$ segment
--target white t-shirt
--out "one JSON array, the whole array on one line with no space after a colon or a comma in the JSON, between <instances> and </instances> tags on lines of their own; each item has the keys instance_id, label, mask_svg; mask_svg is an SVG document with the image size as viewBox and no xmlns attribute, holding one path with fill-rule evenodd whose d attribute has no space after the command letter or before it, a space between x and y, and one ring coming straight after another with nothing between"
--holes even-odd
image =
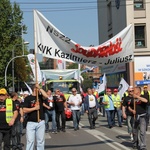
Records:
<instances>
[{"instance_id":1,"label":"white t-shirt","mask_svg":"<svg viewBox=\"0 0 150 150\"><path fill-rule=\"evenodd\" d=\"M71 110L80 110L80 106L78 104L82 102L82 98L81 98L80 94L75 94L77 95L70 95L68 102L72 102L76 105L71 105Z\"/></svg>"},{"instance_id":2,"label":"white t-shirt","mask_svg":"<svg viewBox=\"0 0 150 150\"><path fill-rule=\"evenodd\" d=\"M89 97L89 108L95 107L96 105L95 97L92 95L88 95Z\"/></svg>"}]
</instances>

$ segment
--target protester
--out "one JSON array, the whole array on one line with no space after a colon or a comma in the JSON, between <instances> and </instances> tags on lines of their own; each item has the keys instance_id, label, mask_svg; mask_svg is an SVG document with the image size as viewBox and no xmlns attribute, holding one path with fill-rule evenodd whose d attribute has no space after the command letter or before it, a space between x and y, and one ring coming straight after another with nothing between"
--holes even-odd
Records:
<instances>
[{"instance_id":1,"label":"protester","mask_svg":"<svg viewBox=\"0 0 150 150\"><path fill-rule=\"evenodd\" d=\"M48 132L49 132L49 121L51 117L52 121L52 133L56 133L55 134L57 133L56 122L56 115L55 108L55 104L51 90L47 90L47 92L46 92L48 96L48 98L43 101L43 105L45 108L45 129L46 127L45 131Z\"/></svg>"},{"instance_id":2,"label":"protester","mask_svg":"<svg viewBox=\"0 0 150 150\"><path fill-rule=\"evenodd\" d=\"M36 138L36 149L39 150L44 150L45 138L44 139L45 131L45 126L43 106L43 97L48 98L48 96L44 90L40 88L41 87L37 84L36 84L32 86L32 95L27 96L24 101L24 104L23 109L24 113L26 113L28 117L27 121L26 132L26 142L27 140L26 146L26 150L33 150L34 148L35 140Z\"/></svg>"},{"instance_id":3,"label":"protester","mask_svg":"<svg viewBox=\"0 0 150 150\"><path fill-rule=\"evenodd\" d=\"M55 90L55 94L53 98L54 98L55 104L56 117L57 131L58 132L60 132L61 129L63 132L66 132L65 127L66 129L66 122L65 109L67 109L67 105L66 101L64 97L60 91L61 90L57 89ZM60 115L61 116L62 130L60 127Z\"/></svg>"},{"instance_id":4,"label":"protester","mask_svg":"<svg viewBox=\"0 0 150 150\"><path fill-rule=\"evenodd\" d=\"M146 85L143 86L143 92L142 90L141 95L145 97L148 101L147 106L147 123L149 126L150 114L150 91L148 91L148 86Z\"/></svg>"},{"instance_id":5,"label":"protester","mask_svg":"<svg viewBox=\"0 0 150 150\"><path fill-rule=\"evenodd\" d=\"M121 106L121 102L122 102L119 94L118 93L118 89L114 89L113 91L112 98L115 110L114 108L114 112L113 125L114 127L115 125L115 115L117 112L117 118L119 127L122 127L122 123L121 119L122 113Z\"/></svg>"},{"instance_id":6,"label":"protester","mask_svg":"<svg viewBox=\"0 0 150 150\"><path fill-rule=\"evenodd\" d=\"M80 114L80 110L82 102L82 99L79 93L78 95L77 92L76 88L72 88L72 94L71 94L67 103L71 106L72 114L73 118L73 122L74 128L75 131L79 129Z\"/></svg>"},{"instance_id":7,"label":"protester","mask_svg":"<svg viewBox=\"0 0 150 150\"><path fill-rule=\"evenodd\" d=\"M131 141L133 141L133 129L132 131L133 125L133 113L132 113L128 110L128 106L130 102L134 100L133 93L134 95L134 91L133 86L129 86L128 91L128 96L125 97L122 104L122 113L124 120L125 118L127 122L128 132L130 135Z\"/></svg>"},{"instance_id":8,"label":"protester","mask_svg":"<svg viewBox=\"0 0 150 150\"><path fill-rule=\"evenodd\" d=\"M98 100L99 95L95 88L92 88L92 94L95 95L95 96Z\"/></svg>"},{"instance_id":9,"label":"protester","mask_svg":"<svg viewBox=\"0 0 150 150\"><path fill-rule=\"evenodd\" d=\"M131 113L135 116L134 118L133 135L133 149L137 149L139 148L141 150L146 150L146 112L147 104L148 100L145 98L141 96L141 88L139 87L135 87L134 90L134 95L133 93L134 100L134 102L132 98L132 100L129 104L128 108Z\"/></svg>"},{"instance_id":10,"label":"protester","mask_svg":"<svg viewBox=\"0 0 150 150\"><path fill-rule=\"evenodd\" d=\"M102 93L99 93L99 108L100 116L101 114L104 118L105 116L105 107L102 101L103 101L104 96L104 92L100 92Z\"/></svg>"},{"instance_id":11,"label":"protester","mask_svg":"<svg viewBox=\"0 0 150 150\"><path fill-rule=\"evenodd\" d=\"M106 94L104 95L102 103L105 105L105 109L107 116L107 120L109 128L112 128L113 126L114 111L114 106L112 98L111 89L107 88L106 90Z\"/></svg>"},{"instance_id":12,"label":"protester","mask_svg":"<svg viewBox=\"0 0 150 150\"><path fill-rule=\"evenodd\" d=\"M23 111L21 103L18 99L18 94L16 92L12 92L11 95L11 97L14 102L18 112L18 115L12 128L12 149L15 150L17 149L20 150L22 149L21 139L22 133L21 128L22 130L21 126L21 122L22 124L24 119Z\"/></svg>"},{"instance_id":13,"label":"protester","mask_svg":"<svg viewBox=\"0 0 150 150\"><path fill-rule=\"evenodd\" d=\"M87 91L87 97L86 95L84 103L85 107L85 112L87 113L90 126L90 129L95 129L95 121L97 120L98 116L97 109L99 109L99 107L97 99L95 96L95 95L92 94L92 92L91 88L88 88Z\"/></svg>"},{"instance_id":14,"label":"protester","mask_svg":"<svg viewBox=\"0 0 150 150\"><path fill-rule=\"evenodd\" d=\"M4 143L4 150L9 150L11 149L10 145L11 131L12 127L14 124L18 114L18 112L15 105L14 106L14 101L13 103L12 99L8 99L7 97L7 93L6 89L2 88L1 90L0 88L0 149L2 149L1 147L3 141Z\"/></svg>"}]
</instances>

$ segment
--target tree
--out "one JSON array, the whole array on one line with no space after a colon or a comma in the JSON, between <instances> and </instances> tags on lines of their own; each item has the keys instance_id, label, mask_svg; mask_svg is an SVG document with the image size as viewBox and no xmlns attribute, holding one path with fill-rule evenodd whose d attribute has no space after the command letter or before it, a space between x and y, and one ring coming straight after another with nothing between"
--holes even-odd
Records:
<instances>
[{"instance_id":1,"label":"tree","mask_svg":"<svg viewBox=\"0 0 150 150\"><path fill-rule=\"evenodd\" d=\"M78 64L76 63L72 63L66 68L69 69L78 69Z\"/></svg>"},{"instance_id":2,"label":"tree","mask_svg":"<svg viewBox=\"0 0 150 150\"><path fill-rule=\"evenodd\" d=\"M22 45L21 47L22 41L22 30L25 34L26 32L26 26L22 24L23 17L23 13L20 9L19 4L18 6L15 2L12 6L9 0L1 0L0 3L0 61L0 78L1 82L0 83L0 87L4 87L4 79L5 69L7 64L10 60L12 57L12 51L14 48L15 56L20 55L22 55ZM21 59L15 59L15 77L20 78L20 80L21 80L25 81L26 77L26 60L23 58L19 58ZM12 68L11 63L8 68L7 75L7 79L9 87L11 86L12 80Z\"/></svg>"}]
</instances>

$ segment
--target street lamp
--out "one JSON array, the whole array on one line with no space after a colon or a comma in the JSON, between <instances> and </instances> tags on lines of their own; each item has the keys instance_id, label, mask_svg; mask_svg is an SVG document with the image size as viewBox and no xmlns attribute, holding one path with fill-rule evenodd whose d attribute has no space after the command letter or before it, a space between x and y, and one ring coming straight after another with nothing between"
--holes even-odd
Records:
<instances>
[{"instance_id":1,"label":"street lamp","mask_svg":"<svg viewBox=\"0 0 150 150\"><path fill-rule=\"evenodd\" d=\"M21 56L24 56L24 45L26 45L30 43L26 41L27 42L23 42L23 44L17 44L13 46L12 53L12 58L14 58L14 50L16 46L22 45L23 55ZM14 90L14 59L12 59L12 83L13 81L12 87L13 92Z\"/></svg>"},{"instance_id":2,"label":"street lamp","mask_svg":"<svg viewBox=\"0 0 150 150\"><path fill-rule=\"evenodd\" d=\"M12 61L17 58L26 57L28 56L26 55L20 55L22 56L17 56L12 58L7 64L6 68L5 69L5 87L7 87L7 70L10 63Z\"/></svg>"}]
</instances>

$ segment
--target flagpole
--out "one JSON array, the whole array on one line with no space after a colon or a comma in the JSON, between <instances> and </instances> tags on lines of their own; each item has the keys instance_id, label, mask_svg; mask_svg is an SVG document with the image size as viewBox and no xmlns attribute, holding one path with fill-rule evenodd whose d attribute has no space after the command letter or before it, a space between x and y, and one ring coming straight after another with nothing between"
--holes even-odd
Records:
<instances>
[{"instance_id":1,"label":"flagpole","mask_svg":"<svg viewBox=\"0 0 150 150\"><path fill-rule=\"evenodd\" d=\"M35 78L36 84L38 84L37 75L37 62L36 55L37 47L37 43L36 38L37 40L36 34L36 30L35 17L35 10L33 10L34 18L34 46L35 50L34 48L34 53L35 67ZM36 102L39 103L38 93L38 89L36 89ZM40 114L38 109L37 112L37 119L39 123L40 118Z\"/></svg>"},{"instance_id":2,"label":"flagpole","mask_svg":"<svg viewBox=\"0 0 150 150\"><path fill-rule=\"evenodd\" d=\"M132 62L133 72L133 86L135 89L135 79L134 66L134 62ZM136 100L134 98L134 111L136 111ZM134 113L134 121L136 116Z\"/></svg>"}]
</instances>

